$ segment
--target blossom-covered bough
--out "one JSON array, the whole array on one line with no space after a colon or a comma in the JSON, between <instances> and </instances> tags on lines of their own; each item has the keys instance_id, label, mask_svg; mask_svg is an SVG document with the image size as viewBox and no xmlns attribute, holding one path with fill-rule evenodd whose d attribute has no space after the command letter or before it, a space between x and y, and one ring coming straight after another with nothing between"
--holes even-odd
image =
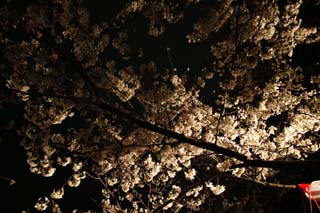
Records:
<instances>
[{"instance_id":1,"label":"blossom-covered bough","mask_svg":"<svg viewBox=\"0 0 320 213\"><path fill-rule=\"evenodd\" d=\"M128 1L115 11L113 18L93 23L85 2L73 0L40 1L19 9L13 7L13 3L1 7L0 15L2 56L4 60L1 64L2 104L11 102L23 104L25 121L18 131L23 138L21 143L26 152L31 172L48 177L52 176L59 167L71 165L73 174L60 189L53 189L52 195L39 199L34 208L45 211L49 206L55 213L60 211L58 199L63 198L64 187L78 187L84 178L93 178L102 183L102 198L99 208L106 212L136 211L149 212L166 210L178 211L182 208L196 210L213 201L221 200L218 196L233 185L231 180L243 179L272 186L268 182L281 169L319 167L320 160L306 158L319 150L320 112L319 90L320 86L320 76L317 70L307 72L300 66L293 66L291 62L296 45L316 43L320 41L320 35L316 27L303 26L299 13L303 2L233 0L212 2L197 0L173 1ZM174 63L175 58L168 54L168 64L164 65L148 55L149 47L144 43L162 41L173 27L188 25L180 30L184 38L182 45L196 47L206 44L208 61L198 70L183 66L192 66L193 61L187 61L181 66ZM235 206L246 206L247 198L238 203L226 196L222 202L213 204L226 211ZM134 22L141 19L141 27L136 26ZM74 123L66 126L71 119ZM165 45L164 52L169 50Z\"/></svg>"}]
</instances>

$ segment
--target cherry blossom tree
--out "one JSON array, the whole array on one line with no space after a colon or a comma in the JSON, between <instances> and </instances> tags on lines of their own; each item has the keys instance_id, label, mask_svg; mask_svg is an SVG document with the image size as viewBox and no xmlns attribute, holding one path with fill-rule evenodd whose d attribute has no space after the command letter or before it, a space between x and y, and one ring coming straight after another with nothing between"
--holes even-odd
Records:
<instances>
[{"instance_id":1,"label":"cherry blossom tree","mask_svg":"<svg viewBox=\"0 0 320 213\"><path fill-rule=\"evenodd\" d=\"M235 190L237 180L268 186L283 186L275 176L285 168L318 168L320 160L307 158L319 150L320 114L319 88L320 84L319 67L295 63L294 54L299 45L313 45L320 41L319 29L313 24L305 24L301 14L304 6L313 1L265 1L231 0L224 1L186 0L182 1L150 0L123 1L99 17L99 12L91 11L89 1L69 0L39 1L18 8L13 1L1 6L0 17L1 35L1 104L11 102L23 105L25 122L17 131L23 138L21 144L25 150L30 172L51 178L61 167L71 166L73 173L60 188L53 188L52 193L40 198L35 205L35 209L60 212L59 201L63 196L66 187L78 187L85 178L93 178L102 184L100 208L103 212L148 212L168 210L176 212L182 209L200 210L204 206L214 205L226 211L236 208L243 208L250 202L250 195L245 195L240 203L223 194ZM174 43L180 43L186 52L181 53L182 62L177 62Z\"/></svg>"}]
</instances>

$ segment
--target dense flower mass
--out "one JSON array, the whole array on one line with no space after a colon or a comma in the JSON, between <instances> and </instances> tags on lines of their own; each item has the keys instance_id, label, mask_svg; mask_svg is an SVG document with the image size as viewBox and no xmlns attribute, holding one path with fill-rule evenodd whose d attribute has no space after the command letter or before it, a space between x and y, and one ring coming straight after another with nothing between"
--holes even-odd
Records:
<instances>
[{"instance_id":1,"label":"dense flower mass","mask_svg":"<svg viewBox=\"0 0 320 213\"><path fill-rule=\"evenodd\" d=\"M2 68L0 81L12 96L5 96L3 90L1 104L14 100L24 106L24 122L18 132L23 138L21 144L25 150L31 172L50 178L62 166L71 166L73 172L63 187L54 189L48 197L40 198L34 207L43 212L50 207L55 212L60 211L59 199L63 199L64 187L78 187L84 178L96 178L103 186L99 208L104 212L150 212L156 210L168 210L176 212L182 209L198 210L207 202L218 199L228 188L228 182L220 179L225 173L235 178L248 178L254 181L266 181L277 173L276 166L264 166L263 162L301 161L319 150L320 114L320 74L315 70L307 70L292 63L295 48L301 44L312 44L320 41L320 32L317 27L304 25L300 13L303 1L218 1L211 3L200 0L169 1L163 0L147 0L126 1L112 13L113 17L100 20L94 20L94 12L90 13L88 3L78 0L53 0L31 3L25 8L14 8L10 3L0 8L1 47ZM166 65L153 56L159 41L163 42L175 27L180 29L181 25L188 25L180 33L183 46L190 47L206 46L206 61L200 68L192 67L193 60L175 63L168 46L160 54L166 54ZM226 209L237 206L225 197L221 206ZM254 161L262 162L261 167L249 164ZM241 205L245 206L249 199L245 199ZM140 21L142 26L136 25Z\"/></svg>"}]
</instances>

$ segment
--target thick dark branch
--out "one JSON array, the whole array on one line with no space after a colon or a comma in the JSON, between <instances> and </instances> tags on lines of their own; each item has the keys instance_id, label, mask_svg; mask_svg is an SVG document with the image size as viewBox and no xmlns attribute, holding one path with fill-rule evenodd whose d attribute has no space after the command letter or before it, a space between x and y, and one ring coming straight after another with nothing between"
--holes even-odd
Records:
<instances>
[{"instance_id":1,"label":"thick dark branch","mask_svg":"<svg viewBox=\"0 0 320 213\"><path fill-rule=\"evenodd\" d=\"M84 98L70 97L61 95L41 94L34 91L32 92L23 92L13 89L8 89L15 93L19 93L27 95L31 97L50 97L66 99L70 100L76 103L93 106L97 106L102 109L117 115L121 119L126 122L130 122L140 127L153 132L166 136L170 138L178 140L181 143L189 144L194 146L208 150L230 157L235 158L242 161L247 161L246 156L236 152L219 146L212 143L207 142L194 139L172 131L166 129L142 120L136 118L130 114L122 111L104 103L96 103L90 99Z\"/></svg>"},{"instance_id":2,"label":"thick dark branch","mask_svg":"<svg viewBox=\"0 0 320 213\"><path fill-rule=\"evenodd\" d=\"M224 148L213 143L197 140L169 130L139 119L135 117L128 113L124 112L109 105L104 103L96 103L91 100L92 99L84 98L69 97L61 95L42 94L35 92L22 92L12 89L8 89L15 93L21 93L27 95L31 97L50 97L66 99L70 100L76 103L93 106L97 106L102 109L117 115L121 119L126 122L131 122L136 125L140 127L148 130L177 140L181 143L189 144L197 147L212 151L216 153L220 154L237 159L244 162L241 164L235 165L230 169L245 167L259 167L279 169L284 168L320 168L320 159L308 160L300 161L302 160L288 161L276 161L254 160L250 160L245 156L237 152Z\"/></svg>"},{"instance_id":3,"label":"thick dark branch","mask_svg":"<svg viewBox=\"0 0 320 213\"><path fill-rule=\"evenodd\" d=\"M256 184L268 187L278 188L289 189L295 189L297 188L297 184L292 183L288 184L284 184L268 182L264 182L256 180L246 177L240 176L242 177L237 177L233 175L227 173L224 173L220 174L224 179L225 182L227 178L233 180L246 182L252 184Z\"/></svg>"},{"instance_id":4,"label":"thick dark branch","mask_svg":"<svg viewBox=\"0 0 320 213\"><path fill-rule=\"evenodd\" d=\"M121 118L125 120L133 123L141 127L150 131L158 133L177 140L182 143L188 144L201 148L215 152L229 157L235 158L242 161L246 161L247 157L234 151L224 148L212 143L197 140L172 131L166 129L150 123L145 121L143 121L134 117L128 113L123 112L109 105L105 104L99 104L101 107L107 110L112 113L116 114Z\"/></svg>"},{"instance_id":5,"label":"thick dark branch","mask_svg":"<svg viewBox=\"0 0 320 213\"><path fill-rule=\"evenodd\" d=\"M275 169L288 168L320 168L320 159L315 159L311 160L307 160L301 161L302 160L283 161L274 160L276 161L255 160L247 160L243 162L245 163L235 165L231 168L251 167L256 167L271 168Z\"/></svg>"},{"instance_id":6,"label":"thick dark branch","mask_svg":"<svg viewBox=\"0 0 320 213\"><path fill-rule=\"evenodd\" d=\"M158 133L177 140L181 143L189 144L194 146L208 150L230 157L235 158L244 162L244 163L233 166L232 168L251 167L259 167L279 169L284 168L315 168L320 167L320 160L317 159L313 160L306 160L302 161L298 160L294 161L275 161L253 160L249 160L243 155L234 151L224 148L209 142L201 141L187 137L183 135L166 129L150 123L141 120L134 117L130 114L126 113L107 104L97 104L93 102L89 99L72 97L58 96L46 95L35 93L24 93L35 97L44 96L62 98L71 100L74 102L83 104L88 105L98 105L102 109L106 110L117 115L126 122L130 122L150 131ZM12 90L15 92L20 92L16 90Z\"/></svg>"}]
</instances>

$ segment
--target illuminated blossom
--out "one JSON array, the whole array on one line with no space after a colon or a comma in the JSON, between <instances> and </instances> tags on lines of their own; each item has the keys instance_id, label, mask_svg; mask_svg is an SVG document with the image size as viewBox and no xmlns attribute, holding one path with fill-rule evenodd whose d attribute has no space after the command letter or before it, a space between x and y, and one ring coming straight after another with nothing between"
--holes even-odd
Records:
<instances>
[{"instance_id":1,"label":"illuminated blossom","mask_svg":"<svg viewBox=\"0 0 320 213\"><path fill-rule=\"evenodd\" d=\"M63 188L53 190L49 198L39 199L35 206L36 210L47 211L49 207L59 213L59 205L53 200L63 198L64 187L78 187L83 179L91 178L103 185L101 204L102 212L151 212L155 210L182 211L197 211L209 204L215 206L238 209L246 204L254 194L243 195L243 199L235 201L225 195L223 202L216 202L216 195L222 194L232 181L241 178L263 182L275 179L278 171L274 168L247 166L248 161L267 162L303 161L319 150L320 112L319 93L320 77L310 58L310 67L300 66L295 54L299 49L320 41L320 35L318 26L307 26L303 11L311 1L215 1L185 0L181 1L147 0L124 1L112 12L102 20L97 21L95 15L83 1L69 1L53 0L14 9L8 0L8 6L0 7L0 21L1 67L0 83L5 87L0 93L0 108L9 106L13 103L23 106L23 122L8 122L7 129L17 130L31 172L46 177L51 177L60 169L69 165L72 173ZM175 43L167 42L173 35ZM261 205L255 199L255 205Z\"/></svg>"}]
</instances>

